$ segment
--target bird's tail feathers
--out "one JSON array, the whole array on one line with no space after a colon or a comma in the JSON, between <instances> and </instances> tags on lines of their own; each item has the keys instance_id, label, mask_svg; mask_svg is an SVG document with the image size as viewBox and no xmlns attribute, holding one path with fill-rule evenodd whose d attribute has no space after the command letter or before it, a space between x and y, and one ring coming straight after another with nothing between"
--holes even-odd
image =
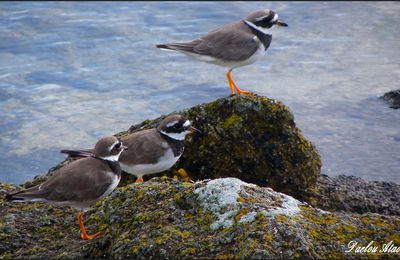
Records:
<instances>
[{"instance_id":1,"label":"bird's tail feathers","mask_svg":"<svg viewBox=\"0 0 400 260\"><path fill-rule=\"evenodd\" d=\"M68 155L69 158L77 158L88 157L92 156L93 152L93 150L92 149L76 150L72 150L64 149L66 150L61 150L60 152Z\"/></svg>"},{"instance_id":2,"label":"bird's tail feathers","mask_svg":"<svg viewBox=\"0 0 400 260\"><path fill-rule=\"evenodd\" d=\"M189 52L193 51L193 48L195 44L193 42L190 42L186 43L178 43L164 44L160 44L156 45L157 48L169 50L180 51L186 52L185 51Z\"/></svg>"},{"instance_id":3,"label":"bird's tail feathers","mask_svg":"<svg viewBox=\"0 0 400 260\"><path fill-rule=\"evenodd\" d=\"M165 49L167 49L171 50L171 47L167 44L158 44L157 43L156 48Z\"/></svg>"},{"instance_id":4,"label":"bird's tail feathers","mask_svg":"<svg viewBox=\"0 0 400 260\"><path fill-rule=\"evenodd\" d=\"M10 201L18 202L29 201L39 201L43 200L43 195L37 187L37 186L24 190L18 191L19 192L11 193L6 195L5 200Z\"/></svg>"}]
</instances>

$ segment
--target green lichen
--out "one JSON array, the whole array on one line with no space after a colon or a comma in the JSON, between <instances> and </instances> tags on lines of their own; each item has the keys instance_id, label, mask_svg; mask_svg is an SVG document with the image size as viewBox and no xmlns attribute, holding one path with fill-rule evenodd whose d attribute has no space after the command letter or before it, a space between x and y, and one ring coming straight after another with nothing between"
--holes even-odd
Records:
<instances>
[{"instance_id":1,"label":"green lichen","mask_svg":"<svg viewBox=\"0 0 400 260\"><path fill-rule=\"evenodd\" d=\"M233 126L238 124L241 120L241 119L237 114L233 114L233 115L226 119L223 124L223 128L229 128Z\"/></svg>"}]
</instances>

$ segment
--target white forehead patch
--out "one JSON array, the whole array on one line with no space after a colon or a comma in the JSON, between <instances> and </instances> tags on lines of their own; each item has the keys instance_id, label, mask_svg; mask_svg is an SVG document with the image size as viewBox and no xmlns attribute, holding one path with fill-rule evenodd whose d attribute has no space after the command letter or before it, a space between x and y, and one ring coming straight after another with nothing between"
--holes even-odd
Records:
<instances>
[{"instance_id":1,"label":"white forehead patch","mask_svg":"<svg viewBox=\"0 0 400 260\"><path fill-rule=\"evenodd\" d=\"M188 120L187 119L183 125L183 127L187 127L191 125L190 121Z\"/></svg>"},{"instance_id":2,"label":"white forehead patch","mask_svg":"<svg viewBox=\"0 0 400 260\"><path fill-rule=\"evenodd\" d=\"M111 151L113 148L119 141L118 140L114 142L108 149L108 151Z\"/></svg>"},{"instance_id":3,"label":"white forehead patch","mask_svg":"<svg viewBox=\"0 0 400 260\"><path fill-rule=\"evenodd\" d=\"M179 122L176 120L174 121L173 121L169 123L165 126L170 127L171 127L177 123Z\"/></svg>"},{"instance_id":4,"label":"white forehead patch","mask_svg":"<svg viewBox=\"0 0 400 260\"><path fill-rule=\"evenodd\" d=\"M272 22L276 22L278 19L278 14L275 13L274 18L270 21Z\"/></svg>"}]
</instances>

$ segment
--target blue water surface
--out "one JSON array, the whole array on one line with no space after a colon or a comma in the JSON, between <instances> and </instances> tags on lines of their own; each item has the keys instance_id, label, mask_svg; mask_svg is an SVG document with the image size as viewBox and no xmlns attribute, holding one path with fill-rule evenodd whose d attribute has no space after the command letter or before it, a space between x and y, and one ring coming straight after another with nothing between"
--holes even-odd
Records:
<instances>
[{"instance_id":1,"label":"blue water surface","mask_svg":"<svg viewBox=\"0 0 400 260\"><path fill-rule=\"evenodd\" d=\"M273 41L265 57L252 65L235 70L233 76L240 88L283 101L295 115L295 121L306 137L314 143L322 156L323 164L322 172L332 176L342 174L359 176L369 180L382 180L400 183L400 110L391 109L377 97L390 90L400 89L400 4L394 2L127 2L0 2L0 182L21 183L45 172L65 158L58 151L64 148L79 148L92 147L98 138L127 129L130 125L174 111L227 96L229 91L224 68L195 61L183 55L161 51L153 46L158 43L191 40L223 24L238 20L257 9L268 8L275 10L290 27L272 29Z\"/></svg>"}]
</instances>

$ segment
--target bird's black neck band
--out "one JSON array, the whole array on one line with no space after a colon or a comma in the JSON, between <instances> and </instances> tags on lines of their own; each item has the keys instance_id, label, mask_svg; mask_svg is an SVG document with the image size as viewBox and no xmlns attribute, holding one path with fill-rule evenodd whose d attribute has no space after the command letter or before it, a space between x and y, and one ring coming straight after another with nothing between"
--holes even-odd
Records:
<instances>
[{"instance_id":1,"label":"bird's black neck band","mask_svg":"<svg viewBox=\"0 0 400 260\"><path fill-rule=\"evenodd\" d=\"M92 155L92 157L99 160L104 162L108 164L108 165L114 173L118 174L119 176L121 173L121 169L120 165L118 161L112 161L108 160Z\"/></svg>"},{"instance_id":2,"label":"bird's black neck band","mask_svg":"<svg viewBox=\"0 0 400 260\"><path fill-rule=\"evenodd\" d=\"M163 139L169 144L175 156L178 156L182 154L184 150L184 140L178 140L171 137L161 131L158 130L158 131Z\"/></svg>"},{"instance_id":3,"label":"bird's black neck band","mask_svg":"<svg viewBox=\"0 0 400 260\"><path fill-rule=\"evenodd\" d=\"M265 50L269 47L271 40L271 35L269 34L267 34L251 26L244 20L241 21L252 30L252 31L263 44L265 48Z\"/></svg>"}]
</instances>

